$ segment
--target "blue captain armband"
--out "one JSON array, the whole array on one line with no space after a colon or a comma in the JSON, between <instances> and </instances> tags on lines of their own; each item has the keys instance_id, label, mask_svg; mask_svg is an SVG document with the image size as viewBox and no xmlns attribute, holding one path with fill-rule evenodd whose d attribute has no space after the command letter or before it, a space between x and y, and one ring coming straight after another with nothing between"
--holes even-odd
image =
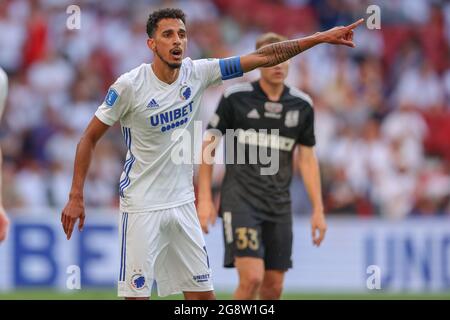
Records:
<instances>
[{"instance_id":1,"label":"blue captain armband","mask_svg":"<svg viewBox=\"0 0 450 320\"><path fill-rule=\"evenodd\" d=\"M222 78L222 80L226 80L231 79L238 77L240 77L243 75L243 71L241 65L239 55L234 57L224 59L220 59L219 62Z\"/></svg>"}]
</instances>

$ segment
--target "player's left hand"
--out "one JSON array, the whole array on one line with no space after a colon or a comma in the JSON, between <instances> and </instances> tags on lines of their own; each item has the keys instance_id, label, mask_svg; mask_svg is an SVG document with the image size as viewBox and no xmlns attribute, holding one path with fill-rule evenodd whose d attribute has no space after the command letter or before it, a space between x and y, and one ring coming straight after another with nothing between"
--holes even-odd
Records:
<instances>
[{"instance_id":1,"label":"player's left hand","mask_svg":"<svg viewBox=\"0 0 450 320\"><path fill-rule=\"evenodd\" d=\"M78 228L81 233L84 225L85 215L84 203L82 197L78 197L70 198L63 211L61 215L61 221L63 229L66 235L68 240L70 239L77 220L79 219L79 223Z\"/></svg>"},{"instance_id":2,"label":"player's left hand","mask_svg":"<svg viewBox=\"0 0 450 320\"><path fill-rule=\"evenodd\" d=\"M311 219L312 238L313 242L314 245L319 246L323 240L324 239L327 228L325 217L323 213L324 212L313 212Z\"/></svg>"}]
</instances>

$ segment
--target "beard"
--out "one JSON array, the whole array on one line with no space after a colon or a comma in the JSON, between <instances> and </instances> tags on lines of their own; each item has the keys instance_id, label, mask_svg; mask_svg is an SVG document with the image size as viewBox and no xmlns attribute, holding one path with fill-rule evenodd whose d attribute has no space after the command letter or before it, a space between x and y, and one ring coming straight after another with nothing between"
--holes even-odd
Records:
<instances>
[{"instance_id":1,"label":"beard","mask_svg":"<svg viewBox=\"0 0 450 320\"><path fill-rule=\"evenodd\" d=\"M155 48L155 52L156 54L160 59L162 61L170 68L173 69L179 69L181 67L182 63L176 63L178 62L171 63L164 59L160 53L159 53L157 48Z\"/></svg>"}]
</instances>

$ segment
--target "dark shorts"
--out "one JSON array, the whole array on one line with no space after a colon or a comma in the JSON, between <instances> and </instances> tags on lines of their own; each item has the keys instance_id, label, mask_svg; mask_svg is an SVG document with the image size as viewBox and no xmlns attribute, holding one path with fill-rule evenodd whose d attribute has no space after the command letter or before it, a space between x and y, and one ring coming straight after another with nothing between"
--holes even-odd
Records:
<instances>
[{"instance_id":1,"label":"dark shorts","mask_svg":"<svg viewBox=\"0 0 450 320\"><path fill-rule=\"evenodd\" d=\"M293 236L292 227L292 221L279 223L265 220L259 218L253 213L246 213L227 211L221 212L225 247L224 267L229 268L234 267L234 263L235 257L252 257L264 259L265 270L286 270L292 267L292 259L291 261Z\"/></svg>"}]
</instances>

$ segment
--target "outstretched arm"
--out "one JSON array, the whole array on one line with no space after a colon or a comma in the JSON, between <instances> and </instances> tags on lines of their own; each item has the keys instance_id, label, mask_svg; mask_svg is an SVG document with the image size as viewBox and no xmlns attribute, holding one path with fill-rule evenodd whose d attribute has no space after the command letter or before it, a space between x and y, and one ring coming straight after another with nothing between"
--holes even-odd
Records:
<instances>
[{"instance_id":1,"label":"outstretched arm","mask_svg":"<svg viewBox=\"0 0 450 320\"><path fill-rule=\"evenodd\" d=\"M341 27L336 27L323 32L318 32L310 36L298 39L280 42L264 46L252 53L240 57L240 61L243 72L248 72L260 67L270 67L281 63L321 43L326 43L338 45L345 45L353 48L355 45L353 41L353 30L361 24L363 23L364 19L361 19L350 25Z\"/></svg>"}]
</instances>

